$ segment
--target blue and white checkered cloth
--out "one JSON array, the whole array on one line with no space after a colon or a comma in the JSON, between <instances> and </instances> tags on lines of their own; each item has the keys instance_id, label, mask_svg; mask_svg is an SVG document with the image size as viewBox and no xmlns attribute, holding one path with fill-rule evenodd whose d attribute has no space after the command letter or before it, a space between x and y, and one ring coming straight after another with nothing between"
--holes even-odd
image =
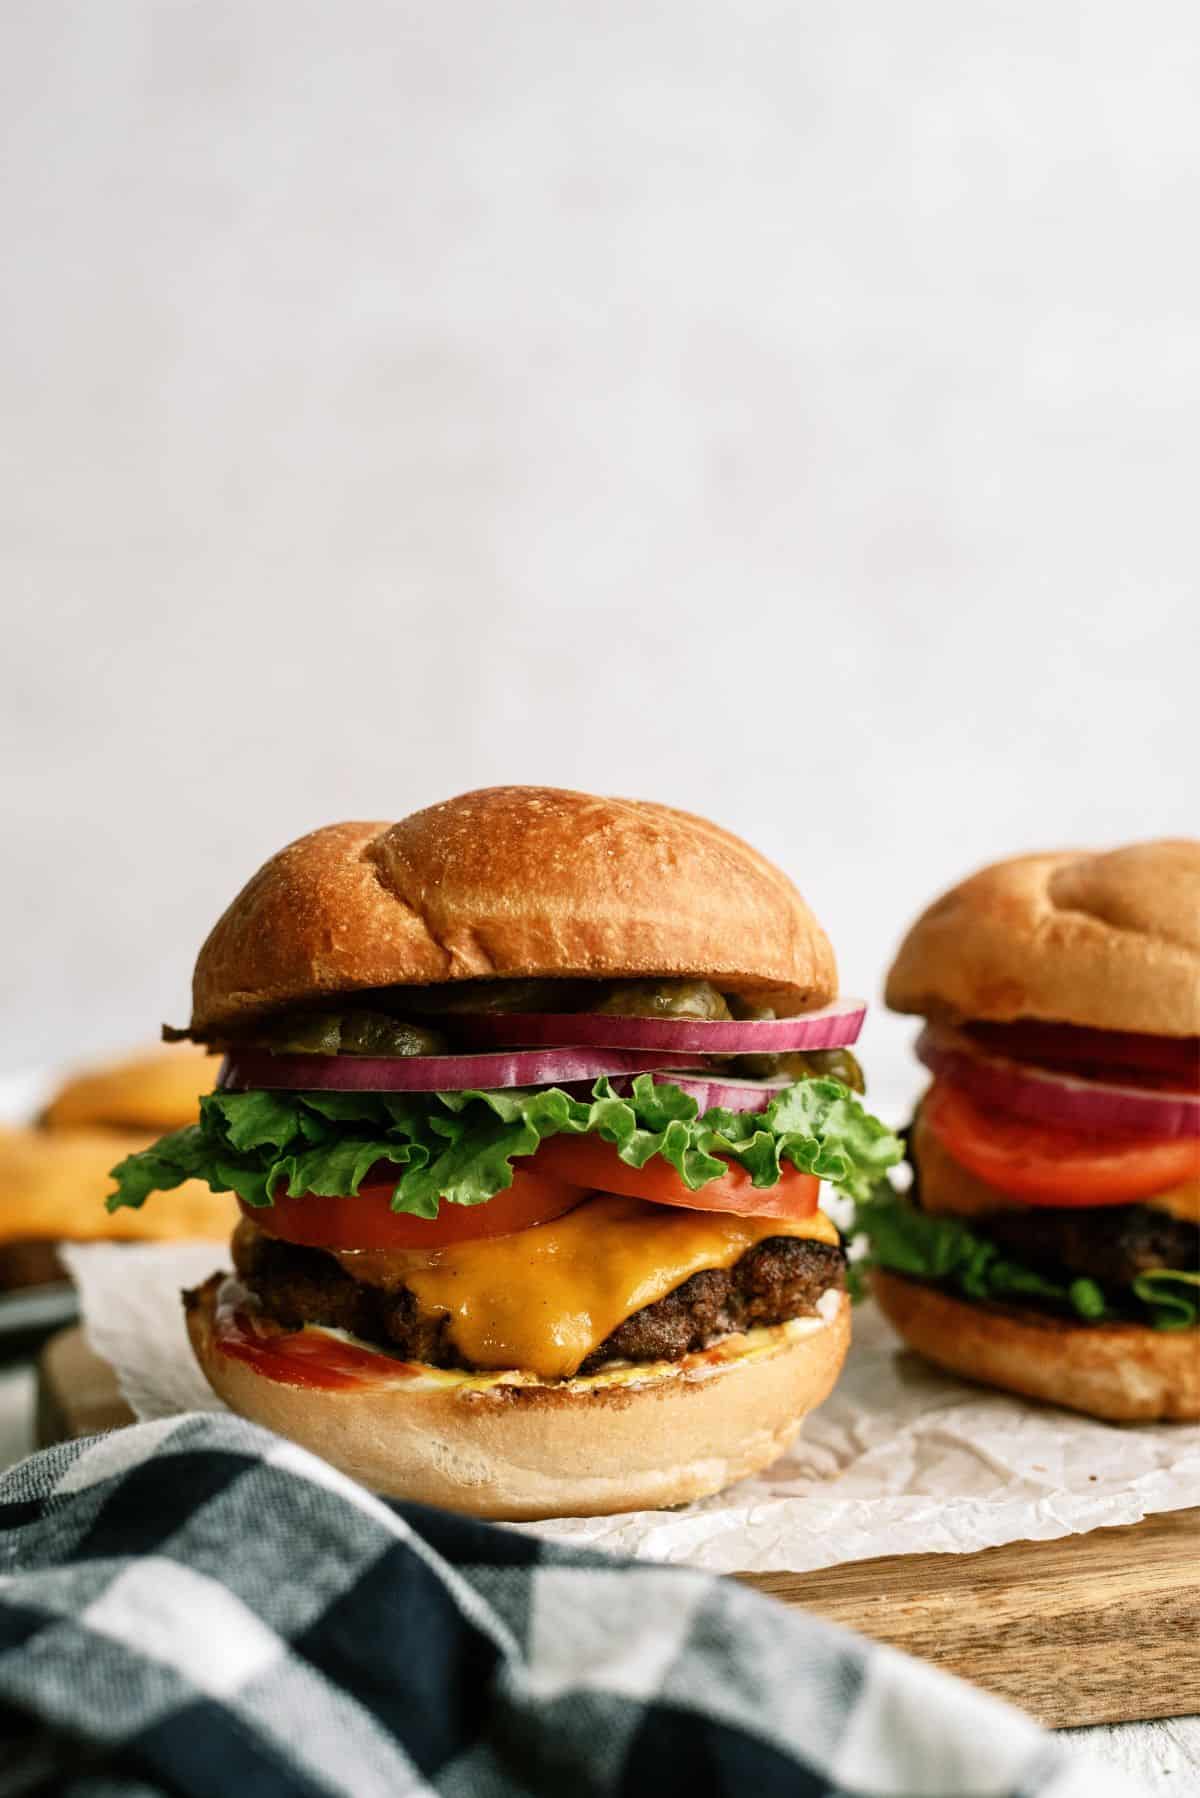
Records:
<instances>
[{"instance_id":1,"label":"blue and white checkered cloth","mask_svg":"<svg viewBox=\"0 0 1200 1798\"><path fill-rule=\"evenodd\" d=\"M33 1456L0 1480L0 1798L33 1793L73 1798L234 1798L390 1798L403 1793L489 1798L531 1793L603 1798L618 1794L908 1798L1114 1798L1131 1790L1117 1775L1080 1763L1024 1716L914 1661L708 1575L558 1549L522 1533L377 1499L306 1452L232 1416L190 1415L65 1445Z\"/></svg>"}]
</instances>

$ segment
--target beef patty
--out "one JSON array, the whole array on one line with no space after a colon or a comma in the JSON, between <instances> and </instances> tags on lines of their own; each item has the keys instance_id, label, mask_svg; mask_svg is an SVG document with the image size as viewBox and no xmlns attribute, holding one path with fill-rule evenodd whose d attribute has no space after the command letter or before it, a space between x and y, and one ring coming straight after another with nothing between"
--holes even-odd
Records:
<instances>
[{"instance_id":1,"label":"beef patty","mask_svg":"<svg viewBox=\"0 0 1200 1798\"><path fill-rule=\"evenodd\" d=\"M583 1375L614 1359L636 1362L676 1360L729 1334L813 1314L823 1292L845 1287L845 1256L839 1247L803 1238L769 1237L748 1250L731 1269L707 1269L691 1276L669 1295L626 1318L578 1369ZM354 1280L329 1253L272 1239L244 1219L233 1236L233 1258L238 1274L272 1318L289 1330L316 1323L340 1329L410 1359L445 1368L470 1367L452 1343L444 1314L423 1314L412 1291L404 1286L386 1291Z\"/></svg>"},{"instance_id":2,"label":"beef patty","mask_svg":"<svg viewBox=\"0 0 1200 1798\"><path fill-rule=\"evenodd\" d=\"M1114 1285L1128 1285L1138 1274L1156 1268L1193 1269L1200 1265L1200 1227L1140 1204L1080 1209L1031 1207L1019 1212L996 1212L974 1221L973 1228L986 1233L1020 1259L1044 1271L1060 1271Z\"/></svg>"}]
</instances>

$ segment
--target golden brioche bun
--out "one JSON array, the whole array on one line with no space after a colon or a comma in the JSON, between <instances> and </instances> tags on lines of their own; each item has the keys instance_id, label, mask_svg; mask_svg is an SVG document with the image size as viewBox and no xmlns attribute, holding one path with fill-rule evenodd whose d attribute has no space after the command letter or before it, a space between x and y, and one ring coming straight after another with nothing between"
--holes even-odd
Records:
<instances>
[{"instance_id":1,"label":"golden brioche bun","mask_svg":"<svg viewBox=\"0 0 1200 1798\"><path fill-rule=\"evenodd\" d=\"M156 1135L182 1128L196 1121L198 1098L214 1087L219 1063L198 1046L180 1044L172 1047L156 1045L120 1060L86 1069L67 1079L44 1110L40 1120L43 1127L52 1130L99 1125Z\"/></svg>"},{"instance_id":2,"label":"golden brioche bun","mask_svg":"<svg viewBox=\"0 0 1200 1798\"><path fill-rule=\"evenodd\" d=\"M201 950L194 975L192 1032L201 1037L287 1004L339 992L472 979L558 976L609 979L650 975L708 977L727 990L754 991L788 1011L817 1007L835 996L836 970L830 943L800 894L784 874L738 838L705 820L661 805L538 787L509 786L478 790L418 812L397 823L339 823L314 831L279 852L253 877L219 920Z\"/></svg>"},{"instance_id":3,"label":"golden brioche bun","mask_svg":"<svg viewBox=\"0 0 1200 1798\"><path fill-rule=\"evenodd\" d=\"M1200 1035L1200 841L1181 839L1138 844L1106 853L1062 852L1019 856L983 869L942 896L916 921L901 946L887 980L886 1000L891 1009L955 1021L1035 1019L1166 1036Z\"/></svg>"},{"instance_id":4,"label":"golden brioche bun","mask_svg":"<svg viewBox=\"0 0 1200 1798\"><path fill-rule=\"evenodd\" d=\"M872 1292L881 1309L908 1345L939 1367L967 1378L1111 1421L1200 1420L1200 1331L1163 1332L1133 1323L1077 1324L1044 1313L959 1299L929 1285L889 1271L874 1269L870 1276Z\"/></svg>"},{"instance_id":5,"label":"golden brioche bun","mask_svg":"<svg viewBox=\"0 0 1200 1798\"><path fill-rule=\"evenodd\" d=\"M110 1129L84 1128L48 1132L36 1129L0 1127L0 1242L32 1240L136 1241L226 1237L239 1216L232 1195L213 1193L202 1181L190 1180L140 1209L122 1207L110 1214L103 1202L114 1186L109 1171L127 1155L149 1146L147 1135Z\"/></svg>"},{"instance_id":6,"label":"golden brioche bun","mask_svg":"<svg viewBox=\"0 0 1200 1798\"><path fill-rule=\"evenodd\" d=\"M675 1505L713 1493L772 1462L792 1441L805 1414L826 1398L844 1361L850 1338L850 1306L844 1293L831 1322L809 1318L741 1338L747 1348L699 1378L662 1365L615 1383L498 1384L492 1379L386 1385L354 1391L312 1388L276 1381L221 1351L213 1327L220 1274L188 1296L187 1325L195 1354L213 1389L233 1410L303 1445L379 1493L492 1519L523 1521L562 1515L595 1515Z\"/></svg>"}]
</instances>

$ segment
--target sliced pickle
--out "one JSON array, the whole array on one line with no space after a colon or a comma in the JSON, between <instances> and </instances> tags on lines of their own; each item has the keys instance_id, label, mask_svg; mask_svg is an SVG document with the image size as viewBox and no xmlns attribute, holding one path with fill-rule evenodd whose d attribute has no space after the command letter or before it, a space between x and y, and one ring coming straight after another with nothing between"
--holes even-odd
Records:
<instances>
[{"instance_id":1,"label":"sliced pickle","mask_svg":"<svg viewBox=\"0 0 1200 1798\"><path fill-rule=\"evenodd\" d=\"M734 1015L722 994L705 980L634 980L616 983L562 977L485 980L379 989L369 995L380 1016L393 1006L407 1017L452 1017L485 1014L598 1012L609 1015L727 1021ZM305 1014L305 1033L310 1022L318 1031L344 1014Z\"/></svg>"},{"instance_id":2,"label":"sliced pickle","mask_svg":"<svg viewBox=\"0 0 1200 1798\"><path fill-rule=\"evenodd\" d=\"M739 1021L772 1021L778 1016L773 1006L758 1003L751 995L732 993L726 996L730 1016Z\"/></svg>"},{"instance_id":3,"label":"sliced pickle","mask_svg":"<svg viewBox=\"0 0 1200 1798\"><path fill-rule=\"evenodd\" d=\"M732 1060L731 1071L739 1076L758 1079L766 1079L787 1074L797 1080L808 1078L833 1078L859 1094L865 1093L865 1080L858 1059L846 1048L837 1048L819 1051L740 1055Z\"/></svg>"},{"instance_id":4,"label":"sliced pickle","mask_svg":"<svg viewBox=\"0 0 1200 1798\"><path fill-rule=\"evenodd\" d=\"M345 1054L381 1057L431 1056L446 1053L446 1040L439 1032L391 1017L382 1012L364 1009L341 1012L291 1012L256 1032L254 1041L276 1053L301 1054Z\"/></svg>"},{"instance_id":5,"label":"sliced pickle","mask_svg":"<svg viewBox=\"0 0 1200 1798\"><path fill-rule=\"evenodd\" d=\"M644 980L604 987L598 1000L587 1009L606 1015L712 1021L730 1019L731 1013L724 997L711 983L703 980Z\"/></svg>"}]
</instances>

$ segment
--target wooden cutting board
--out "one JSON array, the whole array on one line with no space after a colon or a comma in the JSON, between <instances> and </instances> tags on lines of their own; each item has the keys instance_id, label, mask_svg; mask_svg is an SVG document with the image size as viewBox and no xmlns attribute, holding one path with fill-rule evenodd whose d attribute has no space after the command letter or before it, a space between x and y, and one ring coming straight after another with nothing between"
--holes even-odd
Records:
<instances>
[{"instance_id":1,"label":"wooden cutting board","mask_svg":"<svg viewBox=\"0 0 1200 1798\"><path fill-rule=\"evenodd\" d=\"M815 1572L742 1576L746 1583L938 1665L1021 1706L1051 1728L1187 1715L1200 1711L1200 1507L1154 1515L1138 1524L1036 1543L1014 1543L976 1553L886 1557Z\"/></svg>"},{"instance_id":2,"label":"wooden cutting board","mask_svg":"<svg viewBox=\"0 0 1200 1798\"><path fill-rule=\"evenodd\" d=\"M1038 1543L1015 1543L969 1555L939 1554L878 1558L815 1572L739 1576L746 1584L908 1652L1015 1703L1054 1728L1200 1713L1200 1506L1153 1516L1140 1524ZM89 1351L78 1328L59 1333L44 1349L39 1366L38 1439L44 1444L132 1422L110 1368Z\"/></svg>"}]
</instances>

